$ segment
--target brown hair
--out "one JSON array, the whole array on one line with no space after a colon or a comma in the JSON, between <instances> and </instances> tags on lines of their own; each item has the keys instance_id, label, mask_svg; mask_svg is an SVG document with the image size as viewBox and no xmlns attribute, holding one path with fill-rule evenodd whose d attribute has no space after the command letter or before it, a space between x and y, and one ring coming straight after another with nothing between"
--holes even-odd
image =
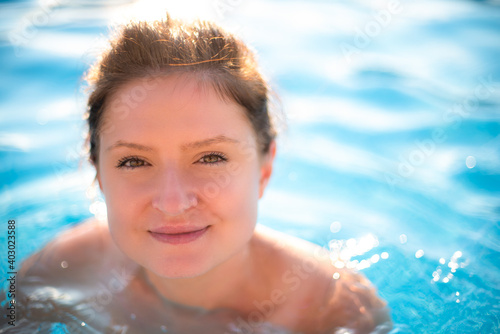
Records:
<instances>
[{"instance_id":1,"label":"brown hair","mask_svg":"<svg viewBox=\"0 0 500 334\"><path fill-rule=\"evenodd\" d=\"M119 88L133 79L163 76L178 72L197 73L208 80L222 98L230 98L246 109L248 118L257 136L257 140L261 153L267 153L271 142L276 137L276 129L271 119L270 110L270 89L258 69L254 55L242 41L210 22L197 20L191 23L187 23L173 19L167 15L166 20L130 22L119 29L115 38L111 40L110 47L90 70L86 78L92 90L88 100L88 118L89 132L88 136L90 159L93 164L97 166L99 146L99 136L102 126L104 113L110 96Z\"/></svg>"}]
</instances>

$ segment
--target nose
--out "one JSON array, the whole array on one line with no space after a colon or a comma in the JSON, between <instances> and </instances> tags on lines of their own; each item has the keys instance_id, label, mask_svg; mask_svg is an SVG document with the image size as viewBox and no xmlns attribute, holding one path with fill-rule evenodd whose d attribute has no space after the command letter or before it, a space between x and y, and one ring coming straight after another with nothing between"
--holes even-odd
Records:
<instances>
[{"instance_id":1,"label":"nose","mask_svg":"<svg viewBox=\"0 0 500 334\"><path fill-rule=\"evenodd\" d=\"M153 186L157 189L152 200L152 207L158 210L168 216L176 216L181 215L190 208L195 207L198 203L197 197L196 195L185 181L182 174L174 168L170 168L162 172L162 173L158 179L159 182Z\"/></svg>"}]
</instances>

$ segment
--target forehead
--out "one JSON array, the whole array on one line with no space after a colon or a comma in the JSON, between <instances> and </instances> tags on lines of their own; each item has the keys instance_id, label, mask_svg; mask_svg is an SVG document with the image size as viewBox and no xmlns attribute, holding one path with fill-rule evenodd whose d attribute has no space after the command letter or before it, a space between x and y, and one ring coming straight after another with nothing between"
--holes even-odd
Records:
<instances>
[{"instance_id":1,"label":"forehead","mask_svg":"<svg viewBox=\"0 0 500 334\"><path fill-rule=\"evenodd\" d=\"M108 100L103 117L103 136L112 139L119 140L124 138L112 138L123 136L123 131L130 137L138 137L168 132L180 136L197 133L202 136L220 135L255 135L247 115L245 108L228 98L224 98L213 87L211 82L204 78L200 78L193 74L174 74L166 77L152 77L141 79L134 79L118 89ZM106 132L110 127L114 130Z\"/></svg>"}]
</instances>

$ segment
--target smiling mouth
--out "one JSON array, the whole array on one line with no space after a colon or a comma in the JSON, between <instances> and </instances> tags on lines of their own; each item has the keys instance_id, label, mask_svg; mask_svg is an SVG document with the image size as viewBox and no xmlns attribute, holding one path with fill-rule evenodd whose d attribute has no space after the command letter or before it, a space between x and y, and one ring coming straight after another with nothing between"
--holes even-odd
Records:
<instances>
[{"instance_id":1,"label":"smiling mouth","mask_svg":"<svg viewBox=\"0 0 500 334\"><path fill-rule=\"evenodd\" d=\"M156 231L148 231L151 236L156 240L163 243L172 244L176 245L177 244L184 244L192 242L202 237L210 229L211 225L205 227L200 229L190 231L168 232L168 233L160 230Z\"/></svg>"}]
</instances>

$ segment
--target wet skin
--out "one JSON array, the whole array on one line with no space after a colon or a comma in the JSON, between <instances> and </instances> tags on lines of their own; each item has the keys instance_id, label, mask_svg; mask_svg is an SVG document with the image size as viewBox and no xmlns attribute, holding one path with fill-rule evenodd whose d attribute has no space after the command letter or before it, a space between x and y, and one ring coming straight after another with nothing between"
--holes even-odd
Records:
<instances>
[{"instance_id":1,"label":"wet skin","mask_svg":"<svg viewBox=\"0 0 500 334\"><path fill-rule=\"evenodd\" d=\"M134 328L149 328L149 332L161 332L162 326L179 333L201 333L209 327L213 331L226 330L229 323L243 330L259 332L263 323L294 332L321 333L344 326L366 332L389 319L383 305L366 279L346 270L340 271L332 266L327 252L307 242L261 227L256 228L257 204L263 194L271 175L275 149L274 141L267 154L262 154L257 143L256 135L242 107L231 100L222 98L210 85L191 75L174 75L165 78L133 81L118 90L112 97L106 110L100 141L97 178L107 203L108 217L107 222L89 221L61 235L41 252L27 261L22 269L27 295L33 295L45 283L64 291L85 291L74 304L86 305L79 312L95 313L81 317L98 328L126 325L132 333ZM146 98L130 103L126 110L114 101L127 100L145 86L147 90ZM104 290L109 290L108 302L98 301ZM332 279L335 272L340 273L340 278Z\"/></svg>"}]
</instances>

